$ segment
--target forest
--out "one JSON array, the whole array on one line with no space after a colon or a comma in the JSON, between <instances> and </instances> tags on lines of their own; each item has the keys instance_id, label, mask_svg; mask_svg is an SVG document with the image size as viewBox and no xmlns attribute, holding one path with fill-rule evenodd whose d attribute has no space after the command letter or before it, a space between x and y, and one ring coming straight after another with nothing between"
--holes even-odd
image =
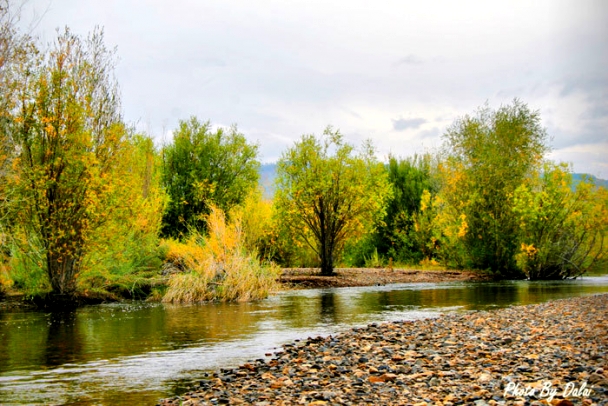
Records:
<instances>
[{"instance_id":1,"label":"forest","mask_svg":"<svg viewBox=\"0 0 608 406\"><path fill-rule=\"evenodd\" d=\"M65 28L48 47L17 31L3 10L0 38L0 295L16 291L28 298L46 297L52 300L143 298L177 303L216 300L245 300L263 298L276 288L276 279L285 267L318 267L321 275L332 275L335 267L433 267L480 270L498 279L565 279L607 267L608 191L591 176L574 177L570 165L548 160L549 139L538 112L519 99L494 109L487 104L457 120L444 132L440 149L423 155L378 157L371 141L353 146L338 129L329 126L318 134L304 134L278 159L272 196L265 195L260 176L259 146L235 127L217 128L200 117L184 117L166 145L157 145L151 135L138 132L122 118L119 87L113 73L117 53L105 45L102 29L81 38Z\"/></svg>"}]
</instances>

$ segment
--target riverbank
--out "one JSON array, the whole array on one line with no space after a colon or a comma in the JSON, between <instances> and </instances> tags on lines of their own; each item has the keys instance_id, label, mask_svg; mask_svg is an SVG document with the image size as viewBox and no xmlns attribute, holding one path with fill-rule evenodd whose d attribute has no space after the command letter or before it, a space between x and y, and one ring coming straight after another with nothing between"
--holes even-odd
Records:
<instances>
[{"instance_id":1,"label":"riverbank","mask_svg":"<svg viewBox=\"0 0 608 406\"><path fill-rule=\"evenodd\" d=\"M388 405L543 405L608 405L608 295L603 294L489 311L447 314L439 318L407 322L396 322L357 328L335 337L318 337L286 345L271 358L252 361L235 369L222 370L201 380L199 389L181 396L162 400L159 405L257 404L262 405L354 405L365 404Z\"/></svg>"},{"instance_id":2,"label":"riverbank","mask_svg":"<svg viewBox=\"0 0 608 406\"><path fill-rule=\"evenodd\" d=\"M284 288L315 288L369 286L402 283L429 283L471 281L484 281L491 280L489 276L480 272L449 270L417 270L401 268L390 269L386 268L336 268L333 276L321 276L319 268L286 268L278 280Z\"/></svg>"},{"instance_id":3,"label":"riverbank","mask_svg":"<svg viewBox=\"0 0 608 406\"><path fill-rule=\"evenodd\" d=\"M401 283L429 283L471 281L488 281L490 277L480 272L448 270L418 270L397 268L393 269L377 268L336 268L334 276L321 276L319 268L285 268L277 280L279 289L305 289L339 287L374 286ZM25 296L17 291L12 291L8 294L0 297L0 309L17 308L45 308L54 303L52 299L46 298L47 305L42 299L34 300L25 300ZM110 295L97 297L82 296L67 304L73 307L81 306L87 304L98 304L104 302L110 302L119 301L120 299Z\"/></svg>"}]
</instances>

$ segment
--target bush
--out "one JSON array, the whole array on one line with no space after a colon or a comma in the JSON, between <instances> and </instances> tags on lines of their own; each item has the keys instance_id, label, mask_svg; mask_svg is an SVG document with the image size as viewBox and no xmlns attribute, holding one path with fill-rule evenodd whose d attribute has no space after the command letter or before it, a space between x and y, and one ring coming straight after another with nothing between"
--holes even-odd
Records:
<instances>
[{"instance_id":1,"label":"bush","mask_svg":"<svg viewBox=\"0 0 608 406\"><path fill-rule=\"evenodd\" d=\"M163 217L162 233L164 237L180 238L192 227L202 230L206 229L205 218L210 212L211 204L227 212L236 205L241 204L249 192L256 187L259 177L258 145L248 143L244 135L239 132L235 125L228 129L220 128L213 131L210 122L201 122L194 116L187 120L181 120L174 134L173 142L163 148L163 187L171 198Z\"/></svg>"},{"instance_id":2,"label":"bush","mask_svg":"<svg viewBox=\"0 0 608 406\"><path fill-rule=\"evenodd\" d=\"M341 260L341 264L347 267L365 267L368 260L370 258L376 253L377 254L375 234L367 233L362 238L346 240L344 251Z\"/></svg>"},{"instance_id":3,"label":"bush","mask_svg":"<svg viewBox=\"0 0 608 406\"><path fill-rule=\"evenodd\" d=\"M416 264L424 257L416 242L415 229L415 216L420 213L421 199L424 191L428 191L433 194L437 192L438 185L434 175L434 165L433 158L430 154L418 155L405 159L398 159L391 156L387 167L388 177L393 189L393 195L387 203L386 214L383 220L377 227L373 240L374 247L378 249L380 256L385 258L391 258L395 261L403 263ZM374 252L372 248L368 255Z\"/></svg>"},{"instance_id":4,"label":"bush","mask_svg":"<svg viewBox=\"0 0 608 406\"><path fill-rule=\"evenodd\" d=\"M419 263L423 266L430 264L437 264L438 259L444 267L463 269L470 266L466 249L463 239L467 236L468 226L466 215L455 210L451 206L447 205L440 195L433 195L425 190L422 195L420 211L414 215L414 231L411 238L417 246L419 251L423 256Z\"/></svg>"},{"instance_id":5,"label":"bush","mask_svg":"<svg viewBox=\"0 0 608 406\"><path fill-rule=\"evenodd\" d=\"M270 292L276 288L276 279L281 271L278 267L270 263L263 264L250 252L245 247L240 215L234 215L228 224L222 210L212 206L211 212L207 217L208 236L204 238L195 232L191 232L189 238L183 243L172 240L167 241L168 248L167 261L183 272L173 273L169 279L168 288L163 298L164 302L182 303L218 300L219 301L242 301L266 298Z\"/></svg>"}]
</instances>

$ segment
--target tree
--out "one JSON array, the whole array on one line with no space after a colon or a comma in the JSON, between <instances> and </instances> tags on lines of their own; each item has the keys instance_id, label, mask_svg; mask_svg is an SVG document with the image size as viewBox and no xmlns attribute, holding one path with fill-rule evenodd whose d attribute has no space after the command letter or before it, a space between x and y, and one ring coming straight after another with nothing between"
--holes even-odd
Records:
<instances>
[{"instance_id":1,"label":"tree","mask_svg":"<svg viewBox=\"0 0 608 406\"><path fill-rule=\"evenodd\" d=\"M385 166L393 192L386 204L386 214L376 225L374 232L357 241L349 241L345 248L345 259L350 263L356 266L381 266L391 261L417 263L424 258L423 245L417 243L422 236L414 229L415 217L420 210L420 203L424 190L430 190L435 193L438 185L433 174L434 161L430 154L416 155L404 159L389 156L389 164Z\"/></svg>"},{"instance_id":2,"label":"tree","mask_svg":"<svg viewBox=\"0 0 608 406\"><path fill-rule=\"evenodd\" d=\"M341 134L329 127L324 131L324 138L320 139L312 135L305 135L292 147L283 154L277 165L277 189L275 198L278 213L283 224L298 243L308 245L317 255L321 264L321 275L328 276L333 274L334 263L335 259L342 249L347 238L353 238L370 229L374 222L384 214L386 200L390 196L391 190L384 167L374 156L374 150L369 142L364 144L361 152L355 155L353 146L344 142Z\"/></svg>"},{"instance_id":3,"label":"tree","mask_svg":"<svg viewBox=\"0 0 608 406\"><path fill-rule=\"evenodd\" d=\"M11 126L12 120L11 115L16 105L16 98L17 88L19 84L18 75L19 66L26 64L29 58L36 52L34 48L30 37L22 34L16 29L16 25L19 20L19 8L7 0L0 0L0 220L6 216L6 205L11 193L7 186L7 176L11 166L14 155L12 150L13 144L11 137Z\"/></svg>"},{"instance_id":4,"label":"tree","mask_svg":"<svg viewBox=\"0 0 608 406\"><path fill-rule=\"evenodd\" d=\"M179 128L175 133L173 143L163 149L163 184L170 199L168 207L164 216L162 233L166 236L176 237L186 234L190 226L204 231L206 224L206 218L210 212L210 205L214 205L223 211L228 212L234 206L242 202L250 191L257 186L259 176L258 146L248 143L244 135L238 132L236 125L227 130L220 128L213 133L210 122L200 123L195 116L186 121L180 121Z\"/></svg>"},{"instance_id":5,"label":"tree","mask_svg":"<svg viewBox=\"0 0 608 406\"><path fill-rule=\"evenodd\" d=\"M11 169L7 175L8 188L14 191L14 197L8 202L10 221L24 233L31 249L39 250L41 261L38 265L45 269L54 293L62 295L74 294L83 256L87 253L90 236L98 227L102 226L108 213L100 204L113 186L113 168L118 161L127 132L121 118L118 90L112 75L114 64L114 52L105 49L102 30L95 30L86 40L74 35L66 28L48 52L40 53L35 49L13 69L16 74L14 100L6 130L10 136Z\"/></svg>"},{"instance_id":6,"label":"tree","mask_svg":"<svg viewBox=\"0 0 608 406\"><path fill-rule=\"evenodd\" d=\"M393 190L393 195L388 201L384 220L377 230L376 245L380 253L388 255L397 260L403 260L422 259L414 244L412 235L414 231L414 215L420 212L421 200L425 190L435 193L437 189L432 173L432 157L427 154L404 159L398 159L391 156L388 165L388 178Z\"/></svg>"},{"instance_id":7,"label":"tree","mask_svg":"<svg viewBox=\"0 0 608 406\"><path fill-rule=\"evenodd\" d=\"M537 174L515 191L513 211L518 217L520 234L519 238L520 250L516 257L518 263L526 275L531 280L576 278L606 259L607 255L604 244L608 231L608 191L604 188L597 188L591 180L583 180L574 188L569 167L565 164L558 165L548 162L544 165L542 174Z\"/></svg>"},{"instance_id":8,"label":"tree","mask_svg":"<svg viewBox=\"0 0 608 406\"><path fill-rule=\"evenodd\" d=\"M515 254L519 248L517 244L519 229L519 223L512 209L514 192L532 173L540 164L546 151L546 130L541 126L539 112L530 110L525 104L515 99L512 105L504 106L495 111L486 106L478 111L476 116L466 116L456 121L444 135L444 146L447 158L441 169L444 179L441 194L444 203L450 206L456 220L461 215L465 215L468 229L463 243L467 252L470 266L477 269L489 269L505 277L518 277L522 275L515 261Z\"/></svg>"},{"instance_id":9,"label":"tree","mask_svg":"<svg viewBox=\"0 0 608 406\"><path fill-rule=\"evenodd\" d=\"M6 79L10 76L11 64L15 63L19 58L19 54L23 52L27 44L31 42L29 36L19 33L16 26L20 16L20 11L18 6L16 11L15 6L8 0L0 0L0 81L3 85L7 85Z\"/></svg>"}]
</instances>

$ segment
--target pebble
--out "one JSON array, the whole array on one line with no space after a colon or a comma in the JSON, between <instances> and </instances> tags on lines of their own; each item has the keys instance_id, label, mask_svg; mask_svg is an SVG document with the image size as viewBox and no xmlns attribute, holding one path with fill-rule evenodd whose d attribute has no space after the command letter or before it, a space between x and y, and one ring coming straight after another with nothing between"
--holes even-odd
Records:
<instances>
[{"instance_id":1,"label":"pebble","mask_svg":"<svg viewBox=\"0 0 608 406\"><path fill-rule=\"evenodd\" d=\"M494 310L447 314L435 319L375 324L351 330L338 336L308 338L286 345L269 360L260 359L242 365L235 369L223 369L202 379L194 391L178 396L160 400L158 406L236 404L275 405L355 405L364 404L387 405L559 405L608 405L608 294L604 294ZM544 384L557 391L551 401L540 393ZM569 383L575 389L568 392Z\"/></svg>"}]
</instances>

